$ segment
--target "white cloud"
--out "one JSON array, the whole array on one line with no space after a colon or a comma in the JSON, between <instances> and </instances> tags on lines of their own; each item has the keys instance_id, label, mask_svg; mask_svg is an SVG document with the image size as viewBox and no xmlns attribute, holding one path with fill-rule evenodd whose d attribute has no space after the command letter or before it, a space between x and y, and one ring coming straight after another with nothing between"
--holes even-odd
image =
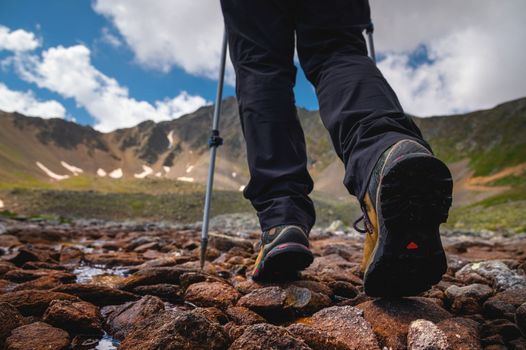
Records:
<instances>
[{"instance_id":1,"label":"white cloud","mask_svg":"<svg viewBox=\"0 0 526 350\"><path fill-rule=\"evenodd\" d=\"M30 51L35 49L40 46L40 42L35 37L34 33L29 32L20 29L12 31L8 28L4 26L0 25L0 51L3 50L18 52Z\"/></svg>"},{"instance_id":2,"label":"white cloud","mask_svg":"<svg viewBox=\"0 0 526 350\"><path fill-rule=\"evenodd\" d=\"M223 21L219 1L213 0L158 0L154 1L140 0L97 0L94 4L95 11L109 17L135 54L138 62L147 67L165 71L169 71L174 65L182 68L187 72L192 74L216 79L219 65L223 27ZM233 84L234 79L233 70L229 65L227 72L227 81Z\"/></svg>"},{"instance_id":3,"label":"white cloud","mask_svg":"<svg viewBox=\"0 0 526 350\"><path fill-rule=\"evenodd\" d=\"M159 121L173 119L190 112L208 103L202 97L190 95L184 91L174 98L157 101L153 105L145 101L140 101L130 97L127 88L122 86L114 79L105 75L93 66L90 59L90 50L81 44L67 48L60 46L48 49L42 53L42 57L34 56L22 56L16 58L15 63L19 75L27 81L35 83L42 88L46 88L58 93L67 98L73 98L79 106L84 107L96 121L95 128L101 131L110 131L116 128L128 127L133 126L145 120Z\"/></svg>"},{"instance_id":4,"label":"white cloud","mask_svg":"<svg viewBox=\"0 0 526 350\"><path fill-rule=\"evenodd\" d=\"M66 114L66 111L62 104L54 100L42 101L37 100L32 91L28 91L24 92L11 90L4 84L0 82L0 110L8 112L18 112L25 115L32 116L36 116L44 118L64 118Z\"/></svg>"},{"instance_id":5,"label":"white cloud","mask_svg":"<svg viewBox=\"0 0 526 350\"><path fill-rule=\"evenodd\" d=\"M526 51L521 43L526 42L526 24L521 15L526 12L526 3L522 0L510 0L505 2L493 0L467 0L463 1L447 0L436 2L416 0L406 0L402 3L386 0L373 0L372 5L378 49L387 54L387 58L378 65L399 95L402 104L408 112L420 115L445 114L491 107L500 102L526 96L526 65ZM420 45L425 45L433 62L413 68L409 63L409 53Z\"/></svg>"},{"instance_id":6,"label":"white cloud","mask_svg":"<svg viewBox=\"0 0 526 350\"><path fill-rule=\"evenodd\" d=\"M523 46L526 41L526 22L523 17L526 12L526 0L444 0L440 1L422 0L371 0L372 14L376 29L375 37L377 50L388 57L380 67L399 95L403 105L409 112L420 115L447 113L490 107L497 103L526 95L526 51ZM95 0L94 9L111 20L142 65L167 71L175 65L193 74L216 79L219 60L221 37L223 22L218 0L156 0ZM435 60L430 64L412 68L408 60L409 54L423 44ZM232 70L229 70L228 82L233 83Z\"/></svg>"},{"instance_id":7,"label":"white cloud","mask_svg":"<svg viewBox=\"0 0 526 350\"><path fill-rule=\"evenodd\" d=\"M120 39L112 33L111 32L107 27L103 27L101 31L101 40L106 43L116 48L121 47L122 43Z\"/></svg>"}]
</instances>

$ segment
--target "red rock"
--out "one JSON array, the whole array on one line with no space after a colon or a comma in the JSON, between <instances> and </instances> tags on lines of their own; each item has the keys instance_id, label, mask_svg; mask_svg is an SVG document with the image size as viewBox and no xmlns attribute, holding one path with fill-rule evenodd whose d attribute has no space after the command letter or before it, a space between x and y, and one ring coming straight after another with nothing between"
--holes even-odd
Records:
<instances>
[{"instance_id":1,"label":"red rock","mask_svg":"<svg viewBox=\"0 0 526 350\"><path fill-rule=\"evenodd\" d=\"M235 340L230 346L229 350L249 350L272 349L308 350L312 349L302 340L294 337L284 328L264 323L247 326L242 335Z\"/></svg>"},{"instance_id":2,"label":"red rock","mask_svg":"<svg viewBox=\"0 0 526 350\"><path fill-rule=\"evenodd\" d=\"M331 336L325 332L318 330L304 324L296 323L287 327L287 331L292 334L295 338L302 339L308 346L314 350L348 350L349 346L332 336Z\"/></svg>"},{"instance_id":3,"label":"red rock","mask_svg":"<svg viewBox=\"0 0 526 350\"><path fill-rule=\"evenodd\" d=\"M80 301L77 297L68 294L56 292L33 290L26 290L22 291L10 292L0 295L0 302L6 302L16 307L24 316L33 315L37 316L42 315L49 305L54 300L63 300Z\"/></svg>"},{"instance_id":4,"label":"red rock","mask_svg":"<svg viewBox=\"0 0 526 350\"><path fill-rule=\"evenodd\" d=\"M63 246L60 252L59 262L63 265L77 265L81 262L84 257L84 252L80 249L75 247L67 246Z\"/></svg>"},{"instance_id":5,"label":"red rock","mask_svg":"<svg viewBox=\"0 0 526 350\"><path fill-rule=\"evenodd\" d=\"M452 316L449 313L431 301L425 298L411 297L413 298L389 299L382 299L366 302L358 305L357 307L363 310L365 319L371 324L374 332L378 338L380 345L392 348L394 350L406 348L406 341L409 324L413 321L419 319L424 319L437 323Z\"/></svg>"},{"instance_id":6,"label":"red rock","mask_svg":"<svg viewBox=\"0 0 526 350\"><path fill-rule=\"evenodd\" d=\"M438 350L448 350L449 348L448 339L444 332L437 327L433 322L426 320L416 320L410 323L407 338L407 348L413 350L427 350L431 349Z\"/></svg>"},{"instance_id":7,"label":"red rock","mask_svg":"<svg viewBox=\"0 0 526 350\"><path fill-rule=\"evenodd\" d=\"M485 338L493 336L499 336L506 342L517 338L521 336L521 333L518 327L512 322L508 320L504 319L487 320L482 326L481 331L481 337Z\"/></svg>"},{"instance_id":8,"label":"red rock","mask_svg":"<svg viewBox=\"0 0 526 350\"><path fill-rule=\"evenodd\" d=\"M106 323L109 327L111 333L116 339L124 339L130 331L140 322L157 315L165 309L164 303L159 298L151 296L146 296L135 302L131 302L116 306L111 306L103 309L103 313L106 318Z\"/></svg>"},{"instance_id":9,"label":"red rock","mask_svg":"<svg viewBox=\"0 0 526 350\"><path fill-rule=\"evenodd\" d=\"M165 284L158 284L142 286L135 287L132 291L136 294L143 295L151 295L156 296L164 300L172 302L180 302L184 299L181 295L180 287L177 285L169 284L163 283Z\"/></svg>"},{"instance_id":10,"label":"red rock","mask_svg":"<svg viewBox=\"0 0 526 350\"><path fill-rule=\"evenodd\" d=\"M3 349L3 345L6 338L10 335L11 331L23 325L24 323L24 318L15 307L10 304L2 302L0 305L0 349Z\"/></svg>"},{"instance_id":11,"label":"red rock","mask_svg":"<svg viewBox=\"0 0 526 350\"><path fill-rule=\"evenodd\" d=\"M450 348L457 350L477 350L481 349L480 342L478 324L472 320L464 318L451 318L442 321L437 324L437 327L442 330L447 337Z\"/></svg>"},{"instance_id":12,"label":"red rock","mask_svg":"<svg viewBox=\"0 0 526 350\"><path fill-rule=\"evenodd\" d=\"M325 294L319 293L314 292L309 289L301 287L293 286L289 286L286 290L286 298L284 308L292 308L297 314L302 315L312 314L314 312L331 305L331 301L329 297Z\"/></svg>"},{"instance_id":13,"label":"red rock","mask_svg":"<svg viewBox=\"0 0 526 350\"><path fill-rule=\"evenodd\" d=\"M83 284L74 283L70 284L65 284L53 289L54 292L59 292L77 296L81 299L99 306L113 305L135 300L138 298L135 294L101 285Z\"/></svg>"},{"instance_id":14,"label":"red rock","mask_svg":"<svg viewBox=\"0 0 526 350\"><path fill-rule=\"evenodd\" d=\"M198 307L190 311L196 315L200 315L208 319L210 322L218 324L225 324L229 321L226 315L223 311L216 307Z\"/></svg>"},{"instance_id":15,"label":"red rock","mask_svg":"<svg viewBox=\"0 0 526 350\"><path fill-rule=\"evenodd\" d=\"M103 265L109 267L118 266L122 266L139 265L145 261L135 253L119 252L114 252L112 253L101 253L87 254L83 257L85 261L91 264L99 265Z\"/></svg>"},{"instance_id":16,"label":"red rock","mask_svg":"<svg viewBox=\"0 0 526 350\"><path fill-rule=\"evenodd\" d=\"M0 278L2 278L5 273L9 271L17 268L16 265L6 261L0 261Z\"/></svg>"},{"instance_id":17,"label":"red rock","mask_svg":"<svg viewBox=\"0 0 526 350\"><path fill-rule=\"evenodd\" d=\"M515 315L515 322L521 331L524 336L526 337L526 302L519 307L517 309Z\"/></svg>"},{"instance_id":18,"label":"red rock","mask_svg":"<svg viewBox=\"0 0 526 350\"><path fill-rule=\"evenodd\" d=\"M44 314L43 321L44 321L56 327L64 329L73 334L102 334L102 318L98 308L92 304L85 302L76 302L65 300L57 300L50 303L50 305Z\"/></svg>"},{"instance_id":19,"label":"red rock","mask_svg":"<svg viewBox=\"0 0 526 350\"><path fill-rule=\"evenodd\" d=\"M247 308L239 306L235 306L233 307L229 307L226 311L227 316L234 322L239 325L249 325L266 322L264 318L252 311Z\"/></svg>"},{"instance_id":20,"label":"red rock","mask_svg":"<svg viewBox=\"0 0 526 350\"><path fill-rule=\"evenodd\" d=\"M19 284L11 290L14 291L27 290L49 290L63 284L60 280L54 276L44 276L33 280Z\"/></svg>"},{"instance_id":21,"label":"red rock","mask_svg":"<svg viewBox=\"0 0 526 350\"><path fill-rule=\"evenodd\" d=\"M62 271L42 269L38 270L30 270L17 269L6 272L2 278L18 283L34 280L41 277L54 277L64 283L72 282L76 280L76 276L74 274Z\"/></svg>"},{"instance_id":22,"label":"red rock","mask_svg":"<svg viewBox=\"0 0 526 350\"><path fill-rule=\"evenodd\" d=\"M348 349L380 349L371 326L363 317L363 311L357 308L350 306L334 306L319 311L310 318L305 319L305 324L332 337L338 341L346 345Z\"/></svg>"},{"instance_id":23,"label":"red rock","mask_svg":"<svg viewBox=\"0 0 526 350\"><path fill-rule=\"evenodd\" d=\"M275 286L273 287L267 287L255 290L245 295L240 298L237 304L239 306L243 306L256 311L267 310L271 310L275 309L282 308L284 304L287 297L287 293L280 287Z\"/></svg>"},{"instance_id":24,"label":"red rock","mask_svg":"<svg viewBox=\"0 0 526 350\"><path fill-rule=\"evenodd\" d=\"M206 317L189 312L181 312L165 311L136 325L136 326L121 343L119 350L134 350L138 349L145 350L170 349L199 349L222 350L227 348L229 344L228 336L221 326L209 321Z\"/></svg>"},{"instance_id":25,"label":"red rock","mask_svg":"<svg viewBox=\"0 0 526 350\"><path fill-rule=\"evenodd\" d=\"M131 290L137 286L146 285L150 285L162 283L166 283L179 284L181 275L186 272L189 272L189 270L184 268L178 267L158 267L154 268L150 268L141 270L126 278L120 283L119 288L125 290Z\"/></svg>"},{"instance_id":26,"label":"red rock","mask_svg":"<svg viewBox=\"0 0 526 350\"><path fill-rule=\"evenodd\" d=\"M501 292L491 297L484 303L483 307L484 311L484 315L489 318L505 318L513 321L514 317L515 311L520 305L526 302L526 288L522 288L518 289L513 289Z\"/></svg>"},{"instance_id":27,"label":"red rock","mask_svg":"<svg viewBox=\"0 0 526 350\"><path fill-rule=\"evenodd\" d=\"M340 297L347 298L351 299L355 297L359 294L359 290L352 284L348 282L344 281L331 281L328 285L332 291L333 294Z\"/></svg>"},{"instance_id":28,"label":"red rock","mask_svg":"<svg viewBox=\"0 0 526 350\"><path fill-rule=\"evenodd\" d=\"M50 259L49 255L45 254L46 253L39 252L33 249L29 249L25 247L21 247L13 257L8 260L17 266L21 266L25 263L29 261L49 261Z\"/></svg>"},{"instance_id":29,"label":"red rock","mask_svg":"<svg viewBox=\"0 0 526 350\"><path fill-rule=\"evenodd\" d=\"M200 283L191 284L186 291L185 296L185 300L199 306L215 306L224 309L235 304L235 302L239 299L240 295L236 289L225 283L217 282L198 282Z\"/></svg>"},{"instance_id":30,"label":"red rock","mask_svg":"<svg viewBox=\"0 0 526 350\"><path fill-rule=\"evenodd\" d=\"M12 331L11 335L6 339L6 350L63 350L68 348L70 343L69 335L66 331L56 328L42 322L37 322L19 327Z\"/></svg>"}]
</instances>

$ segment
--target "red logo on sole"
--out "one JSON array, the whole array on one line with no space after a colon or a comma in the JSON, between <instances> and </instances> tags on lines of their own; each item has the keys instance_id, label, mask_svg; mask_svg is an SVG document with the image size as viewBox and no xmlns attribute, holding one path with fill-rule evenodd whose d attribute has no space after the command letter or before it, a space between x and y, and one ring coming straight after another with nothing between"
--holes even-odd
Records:
<instances>
[{"instance_id":1,"label":"red logo on sole","mask_svg":"<svg viewBox=\"0 0 526 350\"><path fill-rule=\"evenodd\" d=\"M406 247L406 249L412 250L417 249L418 249L418 245L414 242L410 242Z\"/></svg>"}]
</instances>

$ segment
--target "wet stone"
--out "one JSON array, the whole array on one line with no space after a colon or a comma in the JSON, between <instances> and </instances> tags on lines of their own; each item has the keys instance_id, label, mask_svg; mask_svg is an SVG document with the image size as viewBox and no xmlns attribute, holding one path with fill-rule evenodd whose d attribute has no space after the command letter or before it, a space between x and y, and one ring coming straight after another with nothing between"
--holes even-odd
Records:
<instances>
[{"instance_id":1,"label":"wet stone","mask_svg":"<svg viewBox=\"0 0 526 350\"><path fill-rule=\"evenodd\" d=\"M24 318L15 307L10 304L1 302L0 305L0 349L3 348L4 340L10 335L11 331L23 325L24 323Z\"/></svg>"},{"instance_id":2,"label":"wet stone","mask_svg":"<svg viewBox=\"0 0 526 350\"><path fill-rule=\"evenodd\" d=\"M451 318L442 321L437 324L438 328L446 335L450 348L457 350L480 350L479 328L478 323L472 320L464 318Z\"/></svg>"},{"instance_id":3,"label":"wet stone","mask_svg":"<svg viewBox=\"0 0 526 350\"><path fill-rule=\"evenodd\" d=\"M496 294L496 295L491 297L484 303L483 307L485 316L489 318L505 318L510 320L514 319L515 310L522 304L526 302L526 288L519 288L521 289L516 289L504 291Z\"/></svg>"},{"instance_id":4,"label":"wet stone","mask_svg":"<svg viewBox=\"0 0 526 350\"><path fill-rule=\"evenodd\" d=\"M19 327L12 331L11 335L6 339L6 350L63 350L69 348L70 341L68 333L62 329L56 328L46 323L40 322L37 322Z\"/></svg>"},{"instance_id":5,"label":"wet stone","mask_svg":"<svg viewBox=\"0 0 526 350\"><path fill-rule=\"evenodd\" d=\"M485 261L468 264L455 273L455 277L461 280L467 280L471 273L478 275L485 279L491 281L494 287L499 290L504 290L522 288L526 288L526 276L522 274L517 273L517 271L511 269L501 261L497 260L491 260L489 261Z\"/></svg>"},{"instance_id":6,"label":"wet stone","mask_svg":"<svg viewBox=\"0 0 526 350\"><path fill-rule=\"evenodd\" d=\"M131 302L116 306L110 306L103 309L102 312L106 319L106 323L108 326L112 335L118 339L123 339L138 323L158 314L165 309L165 305L159 298L152 296L146 296L135 302Z\"/></svg>"},{"instance_id":7,"label":"wet stone","mask_svg":"<svg viewBox=\"0 0 526 350\"><path fill-rule=\"evenodd\" d=\"M137 349L146 350L169 349L199 349L222 350L227 348L229 344L229 339L227 334L220 325L209 321L206 317L189 312L166 311L137 324L121 343L120 350L133 350Z\"/></svg>"},{"instance_id":8,"label":"wet stone","mask_svg":"<svg viewBox=\"0 0 526 350\"><path fill-rule=\"evenodd\" d=\"M160 298L167 301L177 303L175 302L180 302L184 299L182 298L180 289L178 285L168 284L153 284L155 285L138 286L133 289L133 293L141 295L152 295Z\"/></svg>"},{"instance_id":9,"label":"wet stone","mask_svg":"<svg viewBox=\"0 0 526 350\"><path fill-rule=\"evenodd\" d=\"M217 282L198 282L190 285L186 291L184 299L198 306L215 306L224 309L235 304L235 302L239 299L240 295L236 289L225 283Z\"/></svg>"},{"instance_id":10,"label":"wet stone","mask_svg":"<svg viewBox=\"0 0 526 350\"><path fill-rule=\"evenodd\" d=\"M357 308L350 306L334 306L319 311L312 316L306 323L313 328L335 338L338 341L346 345L350 349L380 349L379 345L376 339L371 326L363 317L363 311Z\"/></svg>"},{"instance_id":11,"label":"wet stone","mask_svg":"<svg viewBox=\"0 0 526 350\"><path fill-rule=\"evenodd\" d=\"M0 302L5 302L9 303L15 307L25 316L33 315L38 316L42 315L52 301L57 300L62 300L81 301L75 296L63 293L37 290L26 290L22 291L10 292L0 295Z\"/></svg>"},{"instance_id":12,"label":"wet stone","mask_svg":"<svg viewBox=\"0 0 526 350\"><path fill-rule=\"evenodd\" d=\"M446 289L445 295L453 313L474 314L481 313L482 308L481 303L483 302L494 293L493 289L486 285L482 284L471 284L466 286L460 287L453 285Z\"/></svg>"},{"instance_id":13,"label":"wet stone","mask_svg":"<svg viewBox=\"0 0 526 350\"><path fill-rule=\"evenodd\" d=\"M29 270L18 269L12 270L4 274L3 279L9 280L18 283L34 280L41 277L54 277L60 281L66 283L75 281L76 277L74 274L62 271L45 269L33 270Z\"/></svg>"},{"instance_id":14,"label":"wet stone","mask_svg":"<svg viewBox=\"0 0 526 350\"><path fill-rule=\"evenodd\" d=\"M451 317L449 313L428 299L417 297L410 298L390 299L382 299L370 301L360 304L357 307L363 310L365 319L371 324L374 332L378 338L381 346L385 346L394 349L406 349L407 335L410 323L418 319L424 319L436 323Z\"/></svg>"},{"instance_id":15,"label":"wet stone","mask_svg":"<svg viewBox=\"0 0 526 350\"><path fill-rule=\"evenodd\" d=\"M260 323L264 323L265 319L256 313L252 311L247 308L239 306L229 307L226 311L227 317L237 324L242 325L250 325Z\"/></svg>"},{"instance_id":16,"label":"wet stone","mask_svg":"<svg viewBox=\"0 0 526 350\"><path fill-rule=\"evenodd\" d=\"M526 337L526 302L519 307L517 309L515 315L515 322L521 331L524 337L525 335Z\"/></svg>"},{"instance_id":17,"label":"wet stone","mask_svg":"<svg viewBox=\"0 0 526 350\"><path fill-rule=\"evenodd\" d=\"M229 349L232 350L280 349L301 350L310 350L311 348L301 339L293 337L285 328L264 323L248 326L244 329L243 334L236 339L231 345Z\"/></svg>"},{"instance_id":18,"label":"wet stone","mask_svg":"<svg viewBox=\"0 0 526 350\"><path fill-rule=\"evenodd\" d=\"M427 320L415 320L410 324L407 339L407 348L411 350L427 350L432 349L441 350L445 350L449 349L447 337L434 323Z\"/></svg>"},{"instance_id":19,"label":"wet stone","mask_svg":"<svg viewBox=\"0 0 526 350\"><path fill-rule=\"evenodd\" d=\"M100 285L94 285L71 283L73 284L66 284L53 289L54 292L59 292L77 296L81 299L99 306L104 306L108 305L119 304L137 299L138 297L131 293Z\"/></svg>"},{"instance_id":20,"label":"wet stone","mask_svg":"<svg viewBox=\"0 0 526 350\"><path fill-rule=\"evenodd\" d=\"M320 331L304 324L299 323L295 323L287 327L287 331L292 334L296 338L301 339L310 347L314 350L346 350L350 347L344 343L336 338L329 335L325 332Z\"/></svg>"},{"instance_id":21,"label":"wet stone","mask_svg":"<svg viewBox=\"0 0 526 350\"><path fill-rule=\"evenodd\" d=\"M85 302L76 302L64 300L57 300L50 303L50 305L44 314L43 321L59 328L64 329L73 334L102 334L102 318L98 308L92 304Z\"/></svg>"}]
</instances>

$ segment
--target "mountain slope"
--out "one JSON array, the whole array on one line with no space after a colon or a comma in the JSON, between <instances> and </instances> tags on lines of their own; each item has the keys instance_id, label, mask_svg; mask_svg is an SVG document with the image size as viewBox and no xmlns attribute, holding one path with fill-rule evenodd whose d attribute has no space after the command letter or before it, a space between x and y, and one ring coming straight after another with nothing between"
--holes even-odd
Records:
<instances>
[{"instance_id":1,"label":"mountain slope","mask_svg":"<svg viewBox=\"0 0 526 350\"><path fill-rule=\"evenodd\" d=\"M207 142L210 131L213 107L207 106L179 119L157 123L146 121L134 127L101 133L89 127L58 119L45 120L13 113L0 112L0 189L11 189L16 187L62 189L86 189L125 192L152 192L169 190L171 180L201 184L206 181L209 157ZM482 204L495 205L495 198L500 198L497 204L507 211L505 201L526 201L526 97L500 105L492 109L460 115L423 118L413 117L436 154L450 165L455 181L454 206L463 210L463 215L470 216L469 208L480 208ZM333 150L329 136L322 124L318 112L297 109L306 137L310 171L315 181L315 193L322 198L336 202L350 199L342 185L343 167ZM238 191L247 183L246 152L240 125L236 100L231 98L224 100L220 126L221 134L225 142L218 152L215 186L219 189ZM156 186L144 179L159 179Z\"/></svg>"}]
</instances>

